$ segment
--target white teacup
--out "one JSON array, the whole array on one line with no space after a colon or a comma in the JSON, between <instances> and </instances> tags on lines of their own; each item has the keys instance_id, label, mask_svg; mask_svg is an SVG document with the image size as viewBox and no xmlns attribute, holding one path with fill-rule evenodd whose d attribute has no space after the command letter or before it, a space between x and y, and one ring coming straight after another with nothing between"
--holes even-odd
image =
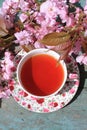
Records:
<instances>
[{"instance_id":1,"label":"white teacup","mask_svg":"<svg viewBox=\"0 0 87 130\"><path fill-rule=\"evenodd\" d=\"M35 97L42 98L52 96L58 93L63 87L66 81L67 77L67 70L65 62L62 59L58 64L58 60L60 56L60 55L54 51L48 49L42 48L40 49L35 49L27 53L20 61L17 68L17 78L21 88L25 91L31 95Z\"/></svg>"}]
</instances>

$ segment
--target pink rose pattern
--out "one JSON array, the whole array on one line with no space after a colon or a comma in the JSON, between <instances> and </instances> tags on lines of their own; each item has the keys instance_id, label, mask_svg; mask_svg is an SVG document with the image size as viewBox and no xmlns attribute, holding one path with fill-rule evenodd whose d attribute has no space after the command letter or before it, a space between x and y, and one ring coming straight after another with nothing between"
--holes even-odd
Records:
<instances>
[{"instance_id":1,"label":"pink rose pattern","mask_svg":"<svg viewBox=\"0 0 87 130\"><path fill-rule=\"evenodd\" d=\"M79 70L77 65L73 57L71 57L71 56L67 58L66 61L67 68L68 74L67 80L62 90L55 95L47 98L41 98L39 99L31 96L27 93L23 91L25 90L20 89L19 85L16 78L16 73L14 73L15 83L14 88L12 85L11 89L13 98L14 96L15 101L23 107L29 110L34 112L45 113L56 111L62 108L70 102L76 93L78 89L79 85ZM21 59L20 57L24 56L23 55L23 52L20 52L17 56L15 61L15 65L17 66L19 59Z\"/></svg>"}]
</instances>

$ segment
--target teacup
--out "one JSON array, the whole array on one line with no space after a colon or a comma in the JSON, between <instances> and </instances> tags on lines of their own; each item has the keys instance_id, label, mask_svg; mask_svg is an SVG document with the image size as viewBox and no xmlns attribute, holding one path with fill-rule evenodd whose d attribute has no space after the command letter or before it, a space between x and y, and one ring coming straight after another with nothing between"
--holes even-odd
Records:
<instances>
[{"instance_id":1,"label":"teacup","mask_svg":"<svg viewBox=\"0 0 87 130\"><path fill-rule=\"evenodd\" d=\"M36 49L32 50L25 55L24 56L20 61L17 67L17 78L21 88L26 92L32 96L36 97L41 98L52 96L58 93L63 87L66 81L67 77L67 68L65 63L64 60L62 60L58 61L60 56L58 53L52 50L47 49L43 48L39 48L41 49Z\"/></svg>"}]
</instances>

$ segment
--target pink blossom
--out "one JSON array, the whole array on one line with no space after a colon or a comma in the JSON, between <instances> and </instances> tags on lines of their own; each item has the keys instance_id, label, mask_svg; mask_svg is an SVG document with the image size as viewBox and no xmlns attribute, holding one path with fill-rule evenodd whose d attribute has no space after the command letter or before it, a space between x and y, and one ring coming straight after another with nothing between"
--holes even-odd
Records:
<instances>
[{"instance_id":1,"label":"pink blossom","mask_svg":"<svg viewBox=\"0 0 87 130\"><path fill-rule=\"evenodd\" d=\"M48 35L49 29L48 30L46 26L44 26L39 29L37 29L37 34L36 32L35 37L38 39L42 39L47 33Z\"/></svg>"},{"instance_id":2,"label":"pink blossom","mask_svg":"<svg viewBox=\"0 0 87 130\"><path fill-rule=\"evenodd\" d=\"M29 5L28 2L27 2L24 0L20 0L19 7L19 9L20 7L23 12L28 10L29 9L28 6Z\"/></svg>"},{"instance_id":3,"label":"pink blossom","mask_svg":"<svg viewBox=\"0 0 87 130\"><path fill-rule=\"evenodd\" d=\"M79 53L81 49L81 41L82 43L81 39L77 39L79 40L75 43L75 45L71 51L71 53L78 54L79 54Z\"/></svg>"},{"instance_id":4,"label":"pink blossom","mask_svg":"<svg viewBox=\"0 0 87 130\"><path fill-rule=\"evenodd\" d=\"M85 55L82 62L83 64L87 65L87 55Z\"/></svg>"},{"instance_id":5,"label":"pink blossom","mask_svg":"<svg viewBox=\"0 0 87 130\"><path fill-rule=\"evenodd\" d=\"M84 59L84 55L81 55L77 57L76 60L77 62L82 63L83 59Z\"/></svg>"},{"instance_id":6,"label":"pink blossom","mask_svg":"<svg viewBox=\"0 0 87 130\"><path fill-rule=\"evenodd\" d=\"M45 19L45 14L43 13L35 12L34 15L35 19L37 22L37 23L41 24Z\"/></svg>"},{"instance_id":7,"label":"pink blossom","mask_svg":"<svg viewBox=\"0 0 87 130\"><path fill-rule=\"evenodd\" d=\"M56 2L51 2L50 0L46 0L48 1L42 3L40 7L40 13L43 13L47 16L45 17L53 18L51 17L56 17L58 13L59 10L57 6L56 7Z\"/></svg>"},{"instance_id":8,"label":"pink blossom","mask_svg":"<svg viewBox=\"0 0 87 130\"><path fill-rule=\"evenodd\" d=\"M9 29L13 27L13 17L11 17L8 15L7 14L4 18L5 20L6 28Z\"/></svg>"},{"instance_id":9,"label":"pink blossom","mask_svg":"<svg viewBox=\"0 0 87 130\"><path fill-rule=\"evenodd\" d=\"M54 31L55 30L55 26L49 27L49 24L44 22L44 25L40 26L42 27L38 29L38 27L35 34L35 36L38 40L42 39L45 35Z\"/></svg>"},{"instance_id":10,"label":"pink blossom","mask_svg":"<svg viewBox=\"0 0 87 130\"><path fill-rule=\"evenodd\" d=\"M30 35L26 30L24 30L19 32L18 32L14 34L17 39L16 41L15 39L15 43L20 43L21 45L28 44L30 43L28 42L32 42Z\"/></svg>"},{"instance_id":11,"label":"pink blossom","mask_svg":"<svg viewBox=\"0 0 87 130\"><path fill-rule=\"evenodd\" d=\"M69 0L69 2L74 3L81 1L79 0Z\"/></svg>"},{"instance_id":12,"label":"pink blossom","mask_svg":"<svg viewBox=\"0 0 87 130\"><path fill-rule=\"evenodd\" d=\"M87 3L84 8L84 13L87 14Z\"/></svg>"},{"instance_id":13,"label":"pink blossom","mask_svg":"<svg viewBox=\"0 0 87 130\"><path fill-rule=\"evenodd\" d=\"M77 22L78 20L82 10L81 9L77 7L76 10L75 18Z\"/></svg>"},{"instance_id":14,"label":"pink blossom","mask_svg":"<svg viewBox=\"0 0 87 130\"><path fill-rule=\"evenodd\" d=\"M6 88L4 89L0 87L0 98L9 98L11 94L11 92L9 88L8 87L4 87Z\"/></svg>"},{"instance_id":15,"label":"pink blossom","mask_svg":"<svg viewBox=\"0 0 87 130\"><path fill-rule=\"evenodd\" d=\"M37 32L36 31L33 25L28 23L29 24L25 23L24 26L25 30L29 32L29 34L30 32L32 36L33 35Z\"/></svg>"},{"instance_id":16,"label":"pink blossom","mask_svg":"<svg viewBox=\"0 0 87 130\"><path fill-rule=\"evenodd\" d=\"M87 28L84 33L84 37L87 37Z\"/></svg>"},{"instance_id":17,"label":"pink blossom","mask_svg":"<svg viewBox=\"0 0 87 130\"><path fill-rule=\"evenodd\" d=\"M59 15L62 21L62 23L68 22L67 21L68 16L67 15L64 11L62 15L62 13L59 14L61 15Z\"/></svg>"},{"instance_id":18,"label":"pink blossom","mask_svg":"<svg viewBox=\"0 0 87 130\"><path fill-rule=\"evenodd\" d=\"M74 15L72 14L70 14L69 17L66 17L66 25L69 26L74 26L76 21L74 18Z\"/></svg>"},{"instance_id":19,"label":"pink blossom","mask_svg":"<svg viewBox=\"0 0 87 130\"><path fill-rule=\"evenodd\" d=\"M6 28L9 29L12 27L13 27L14 16L17 12L19 2L17 1L19 0L5 0L2 5L1 9L0 10L0 14L2 14L4 18L6 24Z\"/></svg>"},{"instance_id":20,"label":"pink blossom","mask_svg":"<svg viewBox=\"0 0 87 130\"><path fill-rule=\"evenodd\" d=\"M87 65L87 55L85 53L79 56L77 56L76 60L78 63Z\"/></svg>"},{"instance_id":21,"label":"pink blossom","mask_svg":"<svg viewBox=\"0 0 87 130\"><path fill-rule=\"evenodd\" d=\"M36 41L34 44L34 47L37 48L42 48L46 47L42 44Z\"/></svg>"},{"instance_id":22,"label":"pink blossom","mask_svg":"<svg viewBox=\"0 0 87 130\"><path fill-rule=\"evenodd\" d=\"M11 52L7 51L5 53L5 61L12 61L12 60L14 57Z\"/></svg>"},{"instance_id":23,"label":"pink blossom","mask_svg":"<svg viewBox=\"0 0 87 130\"><path fill-rule=\"evenodd\" d=\"M67 22L67 20L68 14L67 16L68 10L68 6L64 4L60 4L59 7L59 12L58 13L60 17L61 18L63 23L66 22Z\"/></svg>"},{"instance_id":24,"label":"pink blossom","mask_svg":"<svg viewBox=\"0 0 87 130\"><path fill-rule=\"evenodd\" d=\"M11 77L12 79L13 67L15 71L15 69L12 59L13 59L13 55L12 57L10 52L5 52L5 56L4 59L1 64L3 76L4 79L9 80Z\"/></svg>"},{"instance_id":25,"label":"pink blossom","mask_svg":"<svg viewBox=\"0 0 87 130\"><path fill-rule=\"evenodd\" d=\"M10 76L9 77L10 73L11 72L4 72L3 77L3 78L8 80Z\"/></svg>"},{"instance_id":26,"label":"pink blossom","mask_svg":"<svg viewBox=\"0 0 87 130\"><path fill-rule=\"evenodd\" d=\"M5 15L7 12L11 14L15 13L17 8L18 8L18 2L19 4L18 0L5 0L3 3L1 10L2 10Z\"/></svg>"},{"instance_id":27,"label":"pink blossom","mask_svg":"<svg viewBox=\"0 0 87 130\"><path fill-rule=\"evenodd\" d=\"M31 8L35 10L37 10L37 4L35 3L35 0L24 0L23 4L25 2L25 3L27 2L28 3L28 10L31 9ZM23 1L23 0L22 0ZM25 2L26 1L26 2Z\"/></svg>"},{"instance_id":28,"label":"pink blossom","mask_svg":"<svg viewBox=\"0 0 87 130\"><path fill-rule=\"evenodd\" d=\"M62 2L57 2L56 0L54 1L50 0L52 1L48 0L47 1L42 4L41 3L40 10L40 14L41 12L44 16L45 18L44 22L45 21L46 24L47 22L49 26L54 26L56 24L56 20L55 19L57 18L58 14L62 20L62 22L66 22L66 19L68 11L68 7Z\"/></svg>"},{"instance_id":29,"label":"pink blossom","mask_svg":"<svg viewBox=\"0 0 87 130\"><path fill-rule=\"evenodd\" d=\"M56 23L56 20L55 20L58 14L59 9L56 2L55 1L53 2L49 0L48 0L45 2L42 3L40 7L40 13L38 14L38 17L36 18L40 23L43 26L51 27L50 26L55 26ZM41 19L41 22L40 22L40 19ZM42 20L44 20L42 21ZM38 18L38 19L37 18Z\"/></svg>"},{"instance_id":30,"label":"pink blossom","mask_svg":"<svg viewBox=\"0 0 87 130\"><path fill-rule=\"evenodd\" d=\"M10 0L6 0L3 2L2 11L8 12L7 11L10 9L8 8L12 6L12 2Z\"/></svg>"},{"instance_id":31,"label":"pink blossom","mask_svg":"<svg viewBox=\"0 0 87 130\"><path fill-rule=\"evenodd\" d=\"M24 13L20 14L19 19L20 17L21 22L23 22L29 17L25 14Z\"/></svg>"}]
</instances>

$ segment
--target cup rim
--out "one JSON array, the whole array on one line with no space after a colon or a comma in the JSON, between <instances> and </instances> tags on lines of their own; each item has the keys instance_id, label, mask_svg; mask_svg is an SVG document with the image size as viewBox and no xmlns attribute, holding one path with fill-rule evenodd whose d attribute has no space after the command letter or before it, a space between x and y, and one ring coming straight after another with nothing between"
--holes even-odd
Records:
<instances>
[{"instance_id":1,"label":"cup rim","mask_svg":"<svg viewBox=\"0 0 87 130\"><path fill-rule=\"evenodd\" d=\"M55 58L56 60L58 58L59 60L60 55L56 52L52 50L50 50L46 48L42 48L36 49L38 48L34 49L24 55L20 61L17 67L17 78L20 88L24 90L25 92L34 97L39 98L43 98L53 96L57 94L64 86L65 83L67 79L67 71L66 62L65 64L64 60L61 60L60 62L63 68L64 72L64 79L61 86L58 88L60 89L58 89L54 92L48 95L41 96L37 95L35 95L26 90L23 85L21 81L20 75L19 77L21 71L20 71L23 65L27 59L35 55L42 54L48 54L49 56L49 54ZM57 57L55 57L52 55L54 52Z\"/></svg>"}]
</instances>

